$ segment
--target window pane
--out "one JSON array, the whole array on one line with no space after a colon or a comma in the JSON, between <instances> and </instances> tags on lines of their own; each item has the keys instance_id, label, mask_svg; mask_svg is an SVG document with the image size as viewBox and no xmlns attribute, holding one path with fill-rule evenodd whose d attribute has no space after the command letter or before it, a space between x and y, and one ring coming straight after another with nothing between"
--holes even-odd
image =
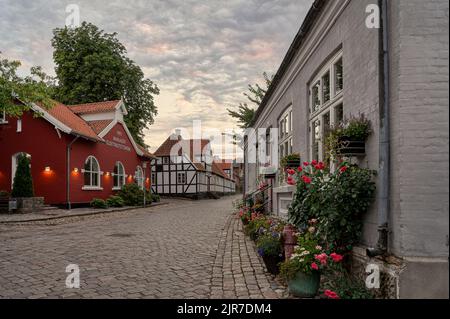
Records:
<instances>
[{"instance_id":1,"label":"window pane","mask_svg":"<svg viewBox=\"0 0 450 319\"><path fill-rule=\"evenodd\" d=\"M118 187L119 183L119 177L116 173L114 176L114 187Z\"/></svg>"},{"instance_id":2,"label":"window pane","mask_svg":"<svg viewBox=\"0 0 450 319\"><path fill-rule=\"evenodd\" d=\"M313 86L312 91L312 108L313 112L318 110L320 107L320 98L319 94L320 86L320 81L319 81Z\"/></svg>"},{"instance_id":3,"label":"window pane","mask_svg":"<svg viewBox=\"0 0 450 319\"><path fill-rule=\"evenodd\" d=\"M99 167L97 161L93 158L91 158L92 164L92 171L98 171L99 169Z\"/></svg>"},{"instance_id":4,"label":"window pane","mask_svg":"<svg viewBox=\"0 0 450 319\"><path fill-rule=\"evenodd\" d=\"M89 186L91 185L90 178L90 173L87 171L85 171L84 176L84 184L85 186Z\"/></svg>"},{"instance_id":5,"label":"window pane","mask_svg":"<svg viewBox=\"0 0 450 319\"><path fill-rule=\"evenodd\" d=\"M99 186L98 183L98 175L99 177L98 173L92 173L92 179L91 183L92 181L91 185L94 186Z\"/></svg>"},{"instance_id":6,"label":"window pane","mask_svg":"<svg viewBox=\"0 0 450 319\"><path fill-rule=\"evenodd\" d=\"M330 100L330 72L328 71L322 78L322 98L324 104Z\"/></svg>"},{"instance_id":7,"label":"window pane","mask_svg":"<svg viewBox=\"0 0 450 319\"><path fill-rule=\"evenodd\" d=\"M342 122L344 118L343 113L343 104L339 104L341 105L336 106L335 111L335 124L338 124Z\"/></svg>"},{"instance_id":8,"label":"window pane","mask_svg":"<svg viewBox=\"0 0 450 319\"><path fill-rule=\"evenodd\" d=\"M338 60L334 66L335 82L335 91L338 92L342 90L343 88L343 69L342 58Z\"/></svg>"},{"instance_id":9,"label":"window pane","mask_svg":"<svg viewBox=\"0 0 450 319\"><path fill-rule=\"evenodd\" d=\"M317 120L313 123L313 131L314 129L313 136L312 159L315 160L319 160L319 153L320 133L320 122L321 121Z\"/></svg>"},{"instance_id":10,"label":"window pane","mask_svg":"<svg viewBox=\"0 0 450 319\"><path fill-rule=\"evenodd\" d=\"M91 161L91 159L87 159L89 160L84 164L84 170L87 171L91 171L91 165L90 167Z\"/></svg>"}]
</instances>

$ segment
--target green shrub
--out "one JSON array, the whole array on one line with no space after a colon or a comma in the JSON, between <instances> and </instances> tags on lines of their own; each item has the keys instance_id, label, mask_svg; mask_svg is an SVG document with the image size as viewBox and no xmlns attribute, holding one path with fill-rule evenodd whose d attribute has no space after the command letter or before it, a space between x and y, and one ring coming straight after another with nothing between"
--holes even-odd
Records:
<instances>
[{"instance_id":1,"label":"green shrub","mask_svg":"<svg viewBox=\"0 0 450 319\"><path fill-rule=\"evenodd\" d=\"M123 199L119 196L110 196L107 200L106 202L109 207L123 207L125 204Z\"/></svg>"},{"instance_id":2,"label":"green shrub","mask_svg":"<svg viewBox=\"0 0 450 319\"><path fill-rule=\"evenodd\" d=\"M20 155L18 158L18 164L13 184L13 188L11 196L16 198L23 197L33 197L34 195L33 184L30 167L30 162L29 158L25 155Z\"/></svg>"},{"instance_id":3,"label":"green shrub","mask_svg":"<svg viewBox=\"0 0 450 319\"><path fill-rule=\"evenodd\" d=\"M153 202L160 202L160 195L156 194L151 194L152 203Z\"/></svg>"},{"instance_id":4,"label":"green shrub","mask_svg":"<svg viewBox=\"0 0 450 319\"><path fill-rule=\"evenodd\" d=\"M94 198L90 203L91 206L95 208L104 209L108 208L107 202L106 201L102 199Z\"/></svg>"},{"instance_id":5,"label":"green shrub","mask_svg":"<svg viewBox=\"0 0 450 319\"><path fill-rule=\"evenodd\" d=\"M133 183L129 184L124 185L117 195L120 196L123 200L125 205L128 206L134 206L143 205L143 202L144 192L137 184Z\"/></svg>"},{"instance_id":6,"label":"green shrub","mask_svg":"<svg viewBox=\"0 0 450 319\"><path fill-rule=\"evenodd\" d=\"M4 190L0 191L0 197L10 197L10 194L6 191L2 191Z\"/></svg>"}]
</instances>

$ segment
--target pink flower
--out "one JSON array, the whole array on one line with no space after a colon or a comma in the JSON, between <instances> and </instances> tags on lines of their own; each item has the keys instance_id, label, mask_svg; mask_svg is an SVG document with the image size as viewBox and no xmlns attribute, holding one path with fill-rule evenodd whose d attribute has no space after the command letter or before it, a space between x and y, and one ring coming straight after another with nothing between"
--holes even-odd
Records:
<instances>
[{"instance_id":1,"label":"pink flower","mask_svg":"<svg viewBox=\"0 0 450 319\"><path fill-rule=\"evenodd\" d=\"M343 256L336 253L331 253L330 256L333 260L333 261L337 263L342 261L343 257Z\"/></svg>"},{"instance_id":2,"label":"pink flower","mask_svg":"<svg viewBox=\"0 0 450 319\"><path fill-rule=\"evenodd\" d=\"M318 164L314 166L317 170L322 170L326 167L325 166L323 162L319 162Z\"/></svg>"},{"instance_id":3,"label":"pink flower","mask_svg":"<svg viewBox=\"0 0 450 319\"><path fill-rule=\"evenodd\" d=\"M311 163L311 165L315 166L316 165L319 163L315 160L312 160Z\"/></svg>"},{"instance_id":4,"label":"pink flower","mask_svg":"<svg viewBox=\"0 0 450 319\"><path fill-rule=\"evenodd\" d=\"M303 164L305 167L309 165L309 163L307 162L303 162Z\"/></svg>"},{"instance_id":5,"label":"pink flower","mask_svg":"<svg viewBox=\"0 0 450 319\"><path fill-rule=\"evenodd\" d=\"M322 254L316 255L315 254L315 259L319 261L322 265L326 265L327 263L327 258L328 258L327 254L323 253Z\"/></svg>"},{"instance_id":6,"label":"pink flower","mask_svg":"<svg viewBox=\"0 0 450 319\"><path fill-rule=\"evenodd\" d=\"M319 269L318 265L314 262L311 264L311 268L314 270L318 270Z\"/></svg>"},{"instance_id":7,"label":"pink flower","mask_svg":"<svg viewBox=\"0 0 450 319\"><path fill-rule=\"evenodd\" d=\"M294 175L295 173L296 172L292 169L288 169L287 172L289 175Z\"/></svg>"},{"instance_id":8,"label":"pink flower","mask_svg":"<svg viewBox=\"0 0 450 319\"><path fill-rule=\"evenodd\" d=\"M297 170L299 171L297 172L302 172L303 170L304 169L300 166L300 168L299 166Z\"/></svg>"},{"instance_id":9,"label":"pink flower","mask_svg":"<svg viewBox=\"0 0 450 319\"><path fill-rule=\"evenodd\" d=\"M325 296L326 296L331 299L340 299L340 298L337 293L336 293L333 291L329 290L325 290L324 292Z\"/></svg>"},{"instance_id":10,"label":"pink flower","mask_svg":"<svg viewBox=\"0 0 450 319\"><path fill-rule=\"evenodd\" d=\"M347 166L343 166L340 168L340 172L343 173L347 171L348 167Z\"/></svg>"},{"instance_id":11,"label":"pink flower","mask_svg":"<svg viewBox=\"0 0 450 319\"><path fill-rule=\"evenodd\" d=\"M306 184L310 184L311 182L311 178L309 178L309 177L304 175L303 177L302 175L302 179Z\"/></svg>"}]
</instances>

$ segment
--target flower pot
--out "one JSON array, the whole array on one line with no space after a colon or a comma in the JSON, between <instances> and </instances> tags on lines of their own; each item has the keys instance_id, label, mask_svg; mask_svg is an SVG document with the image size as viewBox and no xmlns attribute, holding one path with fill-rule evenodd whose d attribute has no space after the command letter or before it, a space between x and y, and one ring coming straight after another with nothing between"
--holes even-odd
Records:
<instances>
[{"instance_id":1,"label":"flower pot","mask_svg":"<svg viewBox=\"0 0 450 319\"><path fill-rule=\"evenodd\" d=\"M304 298L312 298L316 296L320 285L320 272L315 271L311 273L306 273L298 272L295 277L288 281L288 285L290 293L291 293L297 297Z\"/></svg>"},{"instance_id":2,"label":"flower pot","mask_svg":"<svg viewBox=\"0 0 450 319\"><path fill-rule=\"evenodd\" d=\"M339 138L339 146L337 152L339 155L346 156L364 156L365 154L365 141L363 140L358 139L351 137L343 136Z\"/></svg>"},{"instance_id":3,"label":"flower pot","mask_svg":"<svg viewBox=\"0 0 450 319\"><path fill-rule=\"evenodd\" d=\"M263 256L262 258L264 262L269 273L274 275L278 275L279 273L279 268L278 264L283 261L283 258L279 256Z\"/></svg>"},{"instance_id":4,"label":"flower pot","mask_svg":"<svg viewBox=\"0 0 450 319\"><path fill-rule=\"evenodd\" d=\"M295 169L299 167L301 164L301 163L300 159L296 159L294 160L290 160L286 161L286 164L285 168L291 168Z\"/></svg>"}]
</instances>

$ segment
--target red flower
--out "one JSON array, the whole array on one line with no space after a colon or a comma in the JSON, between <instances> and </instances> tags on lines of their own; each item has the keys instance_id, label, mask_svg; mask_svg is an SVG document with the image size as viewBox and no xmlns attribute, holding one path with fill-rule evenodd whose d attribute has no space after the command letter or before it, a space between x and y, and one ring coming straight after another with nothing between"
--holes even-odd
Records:
<instances>
[{"instance_id":1,"label":"red flower","mask_svg":"<svg viewBox=\"0 0 450 319\"><path fill-rule=\"evenodd\" d=\"M311 165L315 166L316 165L319 163L315 160L312 160L311 163Z\"/></svg>"},{"instance_id":2,"label":"red flower","mask_svg":"<svg viewBox=\"0 0 450 319\"><path fill-rule=\"evenodd\" d=\"M325 290L324 292L325 296L326 296L331 299L340 299L340 298L337 293L336 293L333 291L329 290Z\"/></svg>"},{"instance_id":3,"label":"red flower","mask_svg":"<svg viewBox=\"0 0 450 319\"><path fill-rule=\"evenodd\" d=\"M311 177L310 179L309 177L304 175L303 177L302 175L302 179L306 184L310 184L312 180L311 181Z\"/></svg>"},{"instance_id":4,"label":"red flower","mask_svg":"<svg viewBox=\"0 0 450 319\"><path fill-rule=\"evenodd\" d=\"M331 253L330 256L333 260L333 261L337 263L341 261L342 261L343 257L343 256L336 253Z\"/></svg>"},{"instance_id":5,"label":"red flower","mask_svg":"<svg viewBox=\"0 0 450 319\"><path fill-rule=\"evenodd\" d=\"M318 170L322 170L326 167L325 166L323 162L319 162L316 166L315 164L315 168Z\"/></svg>"},{"instance_id":6,"label":"red flower","mask_svg":"<svg viewBox=\"0 0 450 319\"><path fill-rule=\"evenodd\" d=\"M290 185L295 185L296 184L295 180L291 177L289 176L287 180L287 183Z\"/></svg>"},{"instance_id":7,"label":"red flower","mask_svg":"<svg viewBox=\"0 0 450 319\"><path fill-rule=\"evenodd\" d=\"M309 163L307 162L303 162L303 164L305 167L309 165Z\"/></svg>"},{"instance_id":8,"label":"red flower","mask_svg":"<svg viewBox=\"0 0 450 319\"><path fill-rule=\"evenodd\" d=\"M299 166L297 170L299 171L297 172L302 172L303 170L304 169L300 166L300 168Z\"/></svg>"},{"instance_id":9,"label":"red flower","mask_svg":"<svg viewBox=\"0 0 450 319\"><path fill-rule=\"evenodd\" d=\"M343 173L347 171L348 167L347 166L343 166L340 168L340 172Z\"/></svg>"},{"instance_id":10,"label":"red flower","mask_svg":"<svg viewBox=\"0 0 450 319\"><path fill-rule=\"evenodd\" d=\"M292 169L288 169L287 172L289 175L294 175L295 173L296 172Z\"/></svg>"},{"instance_id":11,"label":"red flower","mask_svg":"<svg viewBox=\"0 0 450 319\"><path fill-rule=\"evenodd\" d=\"M311 264L311 268L314 270L318 270L319 269L318 265L314 262Z\"/></svg>"}]
</instances>

